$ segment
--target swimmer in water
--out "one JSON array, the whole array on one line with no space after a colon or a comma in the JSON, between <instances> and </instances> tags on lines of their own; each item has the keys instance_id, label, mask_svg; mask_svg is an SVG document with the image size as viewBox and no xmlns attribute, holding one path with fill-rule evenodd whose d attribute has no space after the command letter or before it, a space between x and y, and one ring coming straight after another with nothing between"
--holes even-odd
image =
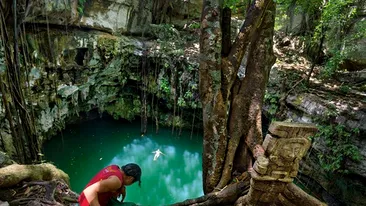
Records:
<instances>
[{"instance_id":1,"label":"swimmer in water","mask_svg":"<svg viewBox=\"0 0 366 206\"><path fill-rule=\"evenodd\" d=\"M151 153L155 153L153 160L156 161L159 157L161 154L166 155L159 150L161 149L158 149L155 151Z\"/></svg>"}]
</instances>

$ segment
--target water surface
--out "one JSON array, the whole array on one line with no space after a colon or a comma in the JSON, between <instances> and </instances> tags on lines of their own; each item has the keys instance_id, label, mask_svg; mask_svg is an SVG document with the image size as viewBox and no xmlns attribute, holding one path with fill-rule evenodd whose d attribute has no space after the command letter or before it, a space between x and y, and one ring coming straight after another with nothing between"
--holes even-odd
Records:
<instances>
[{"instance_id":1,"label":"water surface","mask_svg":"<svg viewBox=\"0 0 366 206\"><path fill-rule=\"evenodd\" d=\"M127 196L125 201L133 202L143 205L165 205L191 198L197 197L202 195L202 171L201 167L202 139L201 135L194 134L191 140L190 135L190 131L183 131L181 136L172 135L171 128L160 128L157 135L150 127L148 134L143 136L140 135L140 123L131 123L104 118L85 122L79 125L70 125L61 133L44 144L44 152L47 160L52 162L59 168L66 172L70 176L71 186L74 191L80 193L88 182L99 170L108 165L112 164L123 165L132 162L139 164L142 169L142 185L140 189L137 184L127 187ZM159 149L166 155L161 155L155 162L153 159L154 155L153 151Z\"/></svg>"}]
</instances>

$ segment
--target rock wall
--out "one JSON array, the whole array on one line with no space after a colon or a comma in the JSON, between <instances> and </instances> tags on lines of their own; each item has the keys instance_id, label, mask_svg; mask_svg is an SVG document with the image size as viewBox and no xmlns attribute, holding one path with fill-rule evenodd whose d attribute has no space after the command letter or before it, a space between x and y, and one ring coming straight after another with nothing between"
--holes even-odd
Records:
<instances>
[{"instance_id":1,"label":"rock wall","mask_svg":"<svg viewBox=\"0 0 366 206\"><path fill-rule=\"evenodd\" d=\"M198 47L197 34L192 30L185 33L179 32L173 27L165 25L150 25L152 16L151 5L142 1L115 0L111 1L89 1L80 7L77 0L67 1L45 0L47 1L33 1L26 13L25 21L27 25L26 44L29 50L29 80L24 85L35 114L38 131L41 141L49 138L57 131L65 126L65 122L84 113L95 110L108 113L116 118L132 119L141 116L146 106L147 116L166 126L190 127L195 110L195 126L200 127L201 117L198 90ZM332 195L342 201L348 201L354 205L366 204L365 196L366 178L366 139L355 138L353 144L357 146L361 152L361 162L355 162L348 159L346 163L349 173L337 178L345 182L340 185L332 184L332 178L323 173L317 155L323 152L326 147L323 139L314 142L309 156L305 158L300 169L303 175L322 187ZM289 95L286 100L288 118L297 122L317 122L316 117L329 115L329 111L335 111L336 121L350 128L359 128L362 135L366 133L365 103L356 99L352 102L347 100L337 101L330 100L321 95L314 95L310 93L301 93L294 95ZM5 119L4 108L0 101L0 149L11 155L15 153L8 123ZM5 71L3 53L0 53L0 75ZM279 85L280 80L273 78L273 68L269 85ZM125 36L120 34L148 34L149 39L135 36ZM185 10L175 16L184 20ZM195 11L190 17L197 18L197 10L190 10ZM192 1L190 5L199 5L199 1ZM336 110L329 110L332 104L336 106ZM349 189L343 185L352 185L354 189ZM358 194L358 198L354 198L353 194ZM180 8L175 5L174 10ZM145 105L143 99L147 100Z\"/></svg>"},{"instance_id":2,"label":"rock wall","mask_svg":"<svg viewBox=\"0 0 366 206\"><path fill-rule=\"evenodd\" d=\"M323 51L328 56L333 56L338 52L342 52L342 61L340 66L345 70L350 71L360 71L366 69L366 56L364 52L366 49L366 3L362 0L356 0L351 2L347 2L348 7L343 9L341 15L347 15L347 17L339 17L335 16L331 18L327 16L330 26L326 29L327 35ZM277 11L282 15L278 15L278 30L283 31L289 34L297 34L305 31L301 31L306 27L310 27L307 24L314 24L311 19L315 17L311 15L318 15L312 13L308 14L301 7L301 5L294 5L287 8L279 6ZM349 21L344 25L338 22L342 20L338 18L347 18L341 21ZM341 32L340 31L345 28L338 28L340 27L346 27L346 26L350 27ZM295 13L295 7L298 7L299 11ZM290 16L292 12L292 19ZM305 26L304 22L307 22ZM293 9L291 13L291 8Z\"/></svg>"},{"instance_id":3,"label":"rock wall","mask_svg":"<svg viewBox=\"0 0 366 206\"><path fill-rule=\"evenodd\" d=\"M283 102L284 109L282 118L286 121L308 123L316 123L321 131L319 132L320 136L313 139L312 147L307 155L300 164L300 174L297 179L296 183L303 187L307 187L312 195L323 198L329 205L366 205L366 169L366 139L364 138L366 134L366 102L364 101L363 92L350 90L346 93L335 91L323 85L313 86L314 88L308 88L304 90L289 92ZM285 78L295 78L289 74L284 74L278 63L271 70L269 86L267 95L272 95L272 100L268 101L264 108L264 112L267 116L271 116L271 107L279 102L281 97L280 92ZM332 125L341 125L322 129L323 125ZM340 135L335 137L326 135L337 133ZM292 79L291 81L297 82L300 80ZM353 133L349 131L359 131ZM323 158L327 156L331 158Z\"/></svg>"},{"instance_id":4,"label":"rock wall","mask_svg":"<svg viewBox=\"0 0 366 206\"><path fill-rule=\"evenodd\" d=\"M150 1L144 0L89 0L85 1L75 0L66 1L56 0L35 0L30 2L26 9L24 22L28 23L43 24L71 27L86 28L104 31L117 34L137 34L146 33L151 23L159 24L160 23L173 23L180 26L189 23L189 19L199 19L201 14L202 1L198 0L185 1L181 0L174 0L170 1L160 0L154 0ZM165 19L158 19L160 22L154 22L156 16L163 16Z\"/></svg>"},{"instance_id":5,"label":"rock wall","mask_svg":"<svg viewBox=\"0 0 366 206\"><path fill-rule=\"evenodd\" d=\"M156 121L162 125L180 128L184 127L191 128L193 110L199 106L197 81L198 83L198 63L184 54L184 49L172 46L175 42L171 41L169 45L135 37L117 36L97 31L92 31L48 29L38 27L37 32L28 31L27 36L27 43L30 49L30 54L29 82L24 83L29 86L24 88L28 94L27 97L35 114L38 132L41 140L51 137L55 132L63 128L66 122L71 118L96 109L101 113L105 112L115 117L131 120L139 116L146 115L149 121ZM12 145L9 127L2 107L0 115L1 119L1 136L4 144L0 140L0 148L3 147L11 156L15 151ZM197 108L196 126L199 126L200 113ZM147 113L142 113L145 109Z\"/></svg>"},{"instance_id":6,"label":"rock wall","mask_svg":"<svg viewBox=\"0 0 366 206\"><path fill-rule=\"evenodd\" d=\"M151 22L151 11L152 3L151 1L135 0L119 0L87 1L84 3L80 3L83 1L73 0L69 1L51 0L41 1L37 0L35 1L31 1L25 16L25 22L30 23L45 24L65 26L75 27L90 28L95 30L99 30L117 33L141 33Z\"/></svg>"},{"instance_id":7,"label":"rock wall","mask_svg":"<svg viewBox=\"0 0 366 206\"><path fill-rule=\"evenodd\" d=\"M300 170L305 177L302 181L309 182L309 177L313 179L325 189L335 200L352 205L366 205L365 193L366 173L366 139L364 138L366 133L366 105L361 101L354 104L351 99L344 100L340 99L327 99L308 93L294 95L289 95L286 101L288 105L296 109L288 111L288 117L294 121L299 122L317 122L317 117L324 117L328 116L330 112L334 112L335 122L341 125L345 125L349 129L360 129L360 135L349 137L349 142L341 142L341 140L335 139L330 141L339 141L339 144L350 144L356 146L360 153L360 157L359 161L354 161L349 157L346 156L343 163L347 171L342 174L324 172L322 165L319 161L319 156L329 152L329 144L327 138L318 138L314 139L312 149L309 156L302 163ZM327 194L323 193L323 198L327 198ZM337 153L344 153L340 149ZM336 106L335 110L332 109Z\"/></svg>"}]
</instances>

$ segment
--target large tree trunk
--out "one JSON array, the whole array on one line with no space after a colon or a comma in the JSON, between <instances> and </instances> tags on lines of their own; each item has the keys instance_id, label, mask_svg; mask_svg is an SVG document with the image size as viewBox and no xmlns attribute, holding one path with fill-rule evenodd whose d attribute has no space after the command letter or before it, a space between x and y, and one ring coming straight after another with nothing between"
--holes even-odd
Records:
<instances>
[{"instance_id":1,"label":"large tree trunk","mask_svg":"<svg viewBox=\"0 0 366 206\"><path fill-rule=\"evenodd\" d=\"M241 82L240 87L237 92L232 94L234 99L231 114L229 125L229 135L233 138L240 138L240 143L238 149L231 151L238 156L233 165L234 170L241 172L241 168L245 166L250 169L251 165L251 157L245 158L249 160L242 159L244 155L253 155L255 159L261 152L257 145L261 145L263 140L262 129L262 109L264 96L270 70L275 61L273 50L273 39L275 15L275 4L272 3L268 5L261 23L261 25L251 43L248 58L248 62L246 66L246 76ZM237 122L240 122L241 127L239 129ZM243 162L250 165L243 165ZM229 163L233 163L231 159Z\"/></svg>"},{"instance_id":2,"label":"large tree trunk","mask_svg":"<svg viewBox=\"0 0 366 206\"><path fill-rule=\"evenodd\" d=\"M199 80L200 92L203 110L203 125L204 129L203 148L203 177L204 193L206 194L212 191L216 185L220 177L226 149L227 135L226 125L227 121L226 105L221 92L221 40L222 36L220 22L222 0L204 0L203 7L201 25L200 50L201 58L199 74L200 76Z\"/></svg>"},{"instance_id":3,"label":"large tree trunk","mask_svg":"<svg viewBox=\"0 0 366 206\"><path fill-rule=\"evenodd\" d=\"M257 34L267 27L262 25L267 23L263 12L271 8L275 8L273 0L258 0L254 1L247 13L245 21L234 43L229 52L222 52L222 30L220 24L222 7L222 1L218 0L204 0L201 24L201 29L200 50L201 54L200 71L200 92L203 109L204 137L203 140L203 175L204 193L207 194L215 190L220 190L228 184L232 178L232 174L233 162L235 158L236 151L241 140L245 141L249 149L252 153L256 153L256 145L260 145L262 141L261 120L261 112L264 92L268 76L269 69L273 63L272 40L272 36L262 44L258 44L255 40L259 38ZM247 75L244 79L238 79L237 74L246 50L249 50L249 60L247 66L248 70ZM221 53L228 54L227 57L221 57ZM267 32L267 35L273 35L273 32ZM232 93L234 85L236 89Z\"/></svg>"}]
</instances>

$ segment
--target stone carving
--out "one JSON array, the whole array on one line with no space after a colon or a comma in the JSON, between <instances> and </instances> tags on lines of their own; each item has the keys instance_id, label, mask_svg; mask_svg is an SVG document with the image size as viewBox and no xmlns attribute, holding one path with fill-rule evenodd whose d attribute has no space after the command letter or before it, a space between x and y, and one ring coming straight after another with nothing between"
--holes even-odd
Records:
<instances>
[{"instance_id":1,"label":"stone carving","mask_svg":"<svg viewBox=\"0 0 366 206\"><path fill-rule=\"evenodd\" d=\"M296 177L298 170L299 166L299 162L307 151L311 144L309 140L304 138L287 138L289 139L281 138L273 138L269 133L266 137L265 143L269 145L264 145L265 151L268 155L268 160L261 160L265 158L263 157L256 161L254 168L257 172L263 175L265 179L282 181L283 182L292 182L294 177ZM262 161L267 161L268 165L266 169L266 173L263 173L263 168L259 169L257 165L262 164L263 165Z\"/></svg>"},{"instance_id":2,"label":"stone carving","mask_svg":"<svg viewBox=\"0 0 366 206\"><path fill-rule=\"evenodd\" d=\"M317 132L317 128L313 125L309 124L274 122L271 125L262 146L265 154L257 156L251 173L251 177L250 189L247 195L237 202L237 205L253 205L257 206L266 205L323 205L323 203L309 195L292 183L298 172L300 160L304 157L311 145L309 137Z\"/></svg>"}]
</instances>

